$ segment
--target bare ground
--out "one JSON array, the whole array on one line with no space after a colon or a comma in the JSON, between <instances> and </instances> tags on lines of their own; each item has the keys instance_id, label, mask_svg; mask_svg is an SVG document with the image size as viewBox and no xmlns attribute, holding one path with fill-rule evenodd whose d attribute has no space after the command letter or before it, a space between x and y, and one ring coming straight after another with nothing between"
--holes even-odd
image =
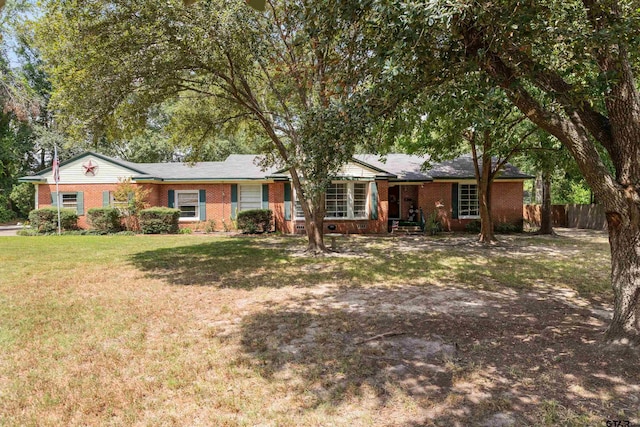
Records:
<instances>
[{"instance_id":1,"label":"bare ground","mask_svg":"<svg viewBox=\"0 0 640 427\"><path fill-rule=\"evenodd\" d=\"M465 288L464 284L429 286L388 282L355 287L328 284L307 288L286 288L271 291L261 301L239 300L235 319L215 323L215 336L232 343L239 340L243 361L271 381L285 383L294 392L306 396L300 412L324 405L357 409L367 408L376 415L371 425L604 425L608 419L640 423L640 370L638 351L622 347L607 347L601 339L612 309L598 297L590 300L581 297L573 290L540 281L534 289L522 291L502 287L489 291ZM490 249L474 244L471 236L431 240L409 237L398 237L404 251L446 250L455 246L485 254L489 251L507 252L514 257L535 254L558 256L581 250L579 245L559 249L539 243L532 244L518 237L503 237L498 246ZM604 239L602 232L563 230L562 237L576 239ZM367 255L357 249L344 248L337 257Z\"/></svg>"},{"instance_id":2,"label":"bare ground","mask_svg":"<svg viewBox=\"0 0 640 427\"><path fill-rule=\"evenodd\" d=\"M300 245L286 237L211 239L189 236L189 245L155 249L135 254L132 260L106 271L101 263L72 266L66 279L25 277L7 298L6 309L25 303L34 313L21 321L35 322L27 341L9 353L0 352L0 385L0 425L39 425L394 426L571 426L606 425L608 419L640 424L640 357L636 349L606 346L601 339L611 312L609 291L601 287L607 276L606 234L592 231L560 230L560 237L502 236L500 244L488 249L475 243L471 236L402 236L379 238L355 236L339 239L340 253L317 259L305 258Z\"/></svg>"}]
</instances>

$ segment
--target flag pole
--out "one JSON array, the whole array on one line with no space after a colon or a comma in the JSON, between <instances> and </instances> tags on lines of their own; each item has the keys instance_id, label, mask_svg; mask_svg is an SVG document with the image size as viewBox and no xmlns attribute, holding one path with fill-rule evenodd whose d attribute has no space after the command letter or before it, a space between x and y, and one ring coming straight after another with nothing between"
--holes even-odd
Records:
<instances>
[{"instance_id":1,"label":"flag pole","mask_svg":"<svg viewBox=\"0 0 640 427\"><path fill-rule=\"evenodd\" d=\"M59 189L59 182L60 178L59 171L59 161L57 151L57 147L58 146L54 145L54 152L53 169L52 167L53 172L53 176L56 186L56 195L57 215L58 235L61 235L61 207L60 209L61 199Z\"/></svg>"}]
</instances>

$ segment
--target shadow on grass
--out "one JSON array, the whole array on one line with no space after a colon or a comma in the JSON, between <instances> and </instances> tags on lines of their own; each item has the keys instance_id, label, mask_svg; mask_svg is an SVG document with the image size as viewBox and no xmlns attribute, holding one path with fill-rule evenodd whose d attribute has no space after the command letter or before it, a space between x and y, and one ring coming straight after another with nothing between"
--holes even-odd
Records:
<instances>
[{"instance_id":1,"label":"shadow on grass","mask_svg":"<svg viewBox=\"0 0 640 427\"><path fill-rule=\"evenodd\" d=\"M419 413L419 418L401 425L500 425L500 419L512 419L514 425L593 425L607 419L637 420L640 415L637 403L640 398L640 367L638 354L628 349L605 348L601 343L604 322L590 311L558 295L520 295L516 293L494 295L480 291L407 286L395 288L342 288L320 295L303 297L246 317L240 331L243 354L232 362L253 369L270 382L305 397L303 411L353 404L378 410L391 406L400 420Z\"/></svg>"},{"instance_id":2,"label":"shadow on grass","mask_svg":"<svg viewBox=\"0 0 640 427\"><path fill-rule=\"evenodd\" d=\"M547 241L539 239L517 239L496 248L486 249L470 243L468 238L447 242L425 238L400 239L355 237L345 238L340 242L343 253L338 256L317 257L301 256L303 246L301 240L280 237L268 238L248 238L243 237L217 240L193 245L157 249L133 254L131 262L150 277L163 279L172 284L212 286L251 289L258 287L311 286L323 283L343 285L362 285L384 282L395 284L413 283L440 284L490 290L498 290L505 287L516 289L534 289L542 283L574 289L582 296L599 298L609 292L608 254L604 253L601 245L585 245L584 240L564 239L551 239Z\"/></svg>"}]
</instances>

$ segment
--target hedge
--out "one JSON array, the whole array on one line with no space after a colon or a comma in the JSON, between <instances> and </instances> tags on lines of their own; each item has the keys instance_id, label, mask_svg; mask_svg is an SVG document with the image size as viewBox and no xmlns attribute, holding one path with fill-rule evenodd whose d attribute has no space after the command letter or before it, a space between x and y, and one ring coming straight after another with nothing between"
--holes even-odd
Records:
<instances>
[{"instance_id":1,"label":"hedge","mask_svg":"<svg viewBox=\"0 0 640 427\"><path fill-rule=\"evenodd\" d=\"M142 233L147 234L174 234L179 232L179 226L180 210L169 208L155 207L142 210L139 213L139 222Z\"/></svg>"},{"instance_id":2,"label":"hedge","mask_svg":"<svg viewBox=\"0 0 640 427\"><path fill-rule=\"evenodd\" d=\"M267 232L271 230L271 226L273 215L272 211L267 209L257 209L253 210L242 211L238 213L237 220L237 228L246 233Z\"/></svg>"},{"instance_id":3,"label":"hedge","mask_svg":"<svg viewBox=\"0 0 640 427\"><path fill-rule=\"evenodd\" d=\"M54 207L48 207L32 210L29 214L29 219L32 229L36 230L39 233L49 233L56 232L58 228L58 210ZM62 230L75 230L78 228L77 224L78 218L77 211L73 209L60 209L61 226Z\"/></svg>"},{"instance_id":4,"label":"hedge","mask_svg":"<svg viewBox=\"0 0 640 427\"><path fill-rule=\"evenodd\" d=\"M90 225L95 230L106 233L114 233L118 232L122 229L121 218L118 209L111 207L103 207L101 208L92 208L87 211L87 218Z\"/></svg>"}]
</instances>

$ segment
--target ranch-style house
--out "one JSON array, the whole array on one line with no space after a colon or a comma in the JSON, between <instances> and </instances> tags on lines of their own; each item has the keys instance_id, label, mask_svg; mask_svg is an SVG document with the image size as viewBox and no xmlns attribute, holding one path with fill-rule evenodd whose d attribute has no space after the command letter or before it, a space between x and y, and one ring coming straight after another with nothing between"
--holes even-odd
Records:
<instances>
[{"instance_id":1,"label":"ranch-style house","mask_svg":"<svg viewBox=\"0 0 640 427\"><path fill-rule=\"evenodd\" d=\"M129 178L133 184L149 190L148 205L177 208L181 211L180 226L193 227L199 222L213 220L216 230L232 227L238 211L263 208L273 210L274 229L283 233L304 233L304 222L289 175L276 169L263 170L258 166L257 155L230 155L225 161L190 163L132 163L92 152L86 152L60 164L58 195L51 167L33 176L22 177L20 181L33 183L36 189L35 208L55 206L59 199L62 207L77 209L80 228L88 228L86 213L88 209L114 205L113 194L122 179ZM420 211L425 217L436 212L444 230L464 230L466 224L479 218L478 195L471 156L435 164L426 170L421 167L428 158L404 154L389 154L381 158L376 155L356 155L334 178L326 194L326 231L342 233L387 233L395 221L420 221ZM523 224L523 182L531 177L508 164L495 181L493 188L492 211L496 223Z\"/></svg>"}]
</instances>

